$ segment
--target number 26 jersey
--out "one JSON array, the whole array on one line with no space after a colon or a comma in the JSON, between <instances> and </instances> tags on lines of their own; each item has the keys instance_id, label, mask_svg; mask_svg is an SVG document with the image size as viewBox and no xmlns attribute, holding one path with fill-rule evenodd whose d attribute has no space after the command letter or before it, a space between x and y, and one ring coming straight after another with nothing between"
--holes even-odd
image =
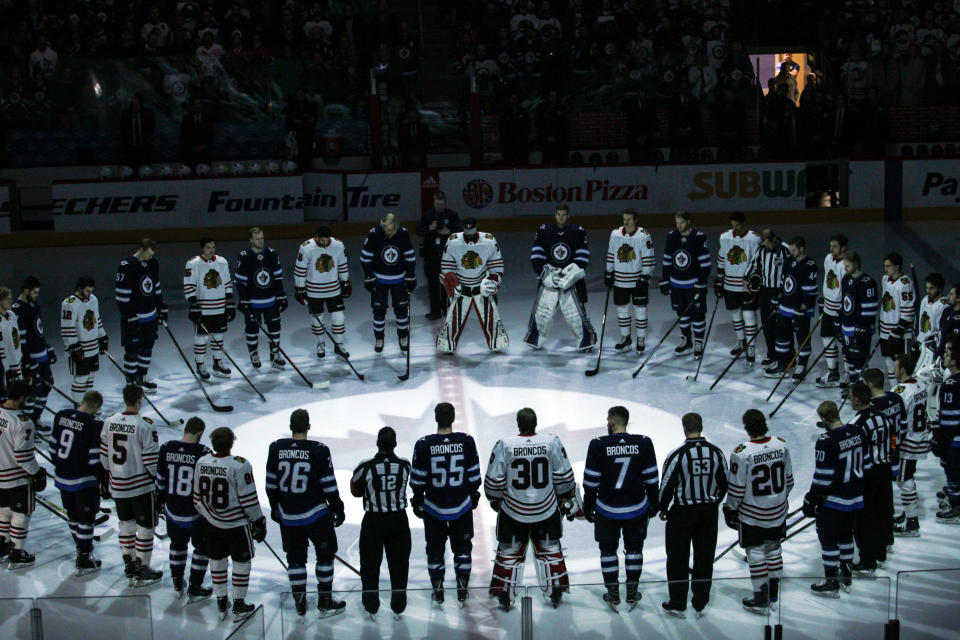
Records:
<instances>
[{"instance_id":1,"label":"number 26 jersey","mask_svg":"<svg viewBox=\"0 0 960 640\"><path fill-rule=\"evenodd\" d=\"M788 512L788 496L794 485L790 454L785 441L778 437L766 436L739 445L731 452L727 506L739 512L739 520L744 524L767 528L779 527L784 523Z\"/></svg>"}]
</instances>

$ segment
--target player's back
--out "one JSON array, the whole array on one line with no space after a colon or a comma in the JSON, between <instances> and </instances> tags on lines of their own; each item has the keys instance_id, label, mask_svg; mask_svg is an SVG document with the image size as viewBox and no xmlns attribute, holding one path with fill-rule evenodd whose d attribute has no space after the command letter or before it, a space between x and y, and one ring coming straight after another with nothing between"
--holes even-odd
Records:
<instances>
[{"instance_id":1,"label":"player's back","mask_svg":"<svg viewBox=\"0 0 960 640\"><path fill-rule=\"evenodd\" d=\"M157 476L157 488L161 491L167 517L181 525L188 525L199 517L194 506L192 498L194 477L197 462L210 452L209 448L199 443L186 442L179 440L172 440L163 444L160 449Z\"/></svg>"},{"instance_id":2,"label":"player's back","mask_svg":"<svg viewBox=\"0 0 960 640\"><path fill-rule=\"evenodd\" d=\"M645 513L650 506L649 495L656 494L658 486L658 468L652 441L646 436L640 434L618 433L594 438L589 445L583 483L588 490L597 489L596 513L614 519L632 519Z\"/></svg>"},{"instance_id":3,"label":"player's back","mask_svg":"<svg viewBox=\"0 0 960 640\"><path fill-rule=\"evenodd\" d=\"M488 479L498 474L502 479L503 503L501 510L520 522L536 522L550 517L557 509L557 495L564 495L573 488L574 476L565 452L558 438L553 434L512 435L497 443L494 448L493 461L488 472Z\"/></svg>"},{"instance_id":4,"label":"player's back","mask_svg":"<svg viewBox=\"0 0 960 640\"><path fill-rule=\"evenodd\" d=\"M852 423L828 431L818 439L816 447L816 464L813 483L822 487L825 493L824 506L842 511L848 511L863 508L863 480L865 471L871 467L870 456L869 437L860 425Z\"/></svg>"},{"instance_id":5,"label":"player's back","mask_svg":"<svg viewBox=\"0 0 960 640\"><path fill-rule=\"evenodd\" d=\"M195 473L193 492L194 505L199 513L213 526L223 529L227 529L246 525L249 521L244 508L257 504L257 496L253 484L252 469L246 460L238 456L214 454L204 455L198 462ZM238 489L242 484L249 490L241 495Z\"/></svg>"},{"instance_id":6,"label":"player's back","mask_svg":"<svg viewBox=\"0 0 960 640\"><path fill-rule=\"evenodd\" d=\"M782 525L788 512L788 497L794 485L791 460L787 443L781 438L770 435L743 443L734 449L730 457L731 477L743 478L742 497L739 507L739 518L743 523L761 527L776 527ZM731 495L735 491L733 479L731 481Z\"/></svg>"},{"instance_id":7,"label":"player's back","mask_svg":"<svg viewBox=\"0 0 960 640\"><path fill-rule=\"evenodd\" d=\"M309 524L328 513L330 509L325 493L331 485L336 491L336 482L328 448L320 442L302 439L283 438L271 443L267 458L266 491L276 497L281 524L297 526Z\"/></svg>"},{"instance_id":8,"label":"player's back","mask_svg":"<svg viewBox=\"0 0 960 640\"><path fill-rule=\"evenodd\" d=\"M419 439L415 445L410 484L412 488L424 487L424 508L429 515L442 520L457 519L472 509L471 492L476 490L481 481L478 454L473 436L460 432L430 434Z\"/></svg>"},{"instance_id":9,"label":"player's back","mask_svg":"<svg viewBox=\"0 0 960 640\"><path fill-rule=\"evenodd\" d=\"M88 413L73 409L64 409L56 414L48 441L53 460L56 487L65 491L78 491L99 485L98 471L100 467L100 439L103 422Z\"/></svg>"},{"instance_id":10,"label":"player's back","mask_svg":"<svg viewBox=\"0 0 960 640\"><path fill-rule=\"evenodd\" d=\"M0 488L12 488L26 484L30 481L30 477L39 468L36 462L34 452L34 442L35 428L32 420L16 412L0 407Z\"/></svg>"},{"instance_id":11,"label":"player's back","mask_svg":"<svg viewBox=\"0 0 960 640\"><path fill-rule=\"evenodd\" d=\"M899 394L903 402L906 416L902 431L902 438L900 444L900 457L904 459L923 459L930 450L930 443L931 434L927 421L927 407L928 395L926 385L912 379L901 383L894 389L894 393Z\"/></svg>"},{"instance_id":12,"label":"player's back","mask_svg":"<svg viewBox=\"0 0 960 640\"><path fill-rule=\"evenodd\" d=\"M158 444L156 431L146 419L137 414L122 412L114 415L105 420L101 435L100 457L105 469L110 473L111 492L115 498L123 498L134 497L154 490L154 474L158 457Z\"/></svg>"}]
</instances>

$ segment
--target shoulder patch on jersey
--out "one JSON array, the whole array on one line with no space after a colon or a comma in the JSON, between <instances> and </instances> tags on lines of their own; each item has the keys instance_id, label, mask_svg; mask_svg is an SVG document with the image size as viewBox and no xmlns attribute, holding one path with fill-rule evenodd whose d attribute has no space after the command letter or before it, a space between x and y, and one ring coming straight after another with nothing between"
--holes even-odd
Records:
<instances>
[{"instance_id":1,"label":"shoulder patch on jersey","mask_svg":"<svg viewBox=\"0 0 960 640\"><path fill-rule=\"evenodd\" d=\"M246 459L240 456L233 456L233 458L237 461L241 463L246 463L247 461Z\"/></svg>"},{"instance_id":2,"label":"shoulder patch on jersey","mask_svg":"<svg viewBox=\"0 0 960 640\"><path fill-rule=\"evenodd\" d=\"M68 303L72 303L77 299L73 296L71 296L67 298L66 302Z\"/></svg>"},{"instance_id":3,"label":"shoulder patch on jersey","mask_svg":"<svg viewBox=\"0 0 960 640\"><path fill-rule=\"evenodd\" d=\"M745 449L746 445L742 443L736 447L733 451L735 453L739 453Z\"/></svg>"},{"instance_id":4,"label":"shoulder patch on jersey","mask_svg":"<svg viewBox=\"0 0 960 640\"><path fill-rule=\"evenodd\" d=\"M901 279L901 283L906 284L910 284L910 280L909 277L905 276L904 275Z\"/></svg>"},{"instance_id":5,"label":"shoulder patch on jersey","mask_svg":"<svg viewBox=\"0 0 960 640\"><path fill-rule=\"evenodd\" d=\"M897 387L893 389L893 392L896 393L900 394L904 391L906 387L903 385L898 385Z\"/></svg>"},{"instance_id":6,"label":"shoulder patch on jersey","mask_svg":"<svg viewBox=\"0 0 960 640\"><path fill-rule=\"evenodd\" d=\"M302 245L300 246L307 246L310 242L310 240L306 240L300 244Z\"/></svg>"},{"instance_id":7,"label":"shoulder patch on jersey","mask_svg":"<svg viewBox=\"0 0 960 640\"><path fill-rule=\"evenodd\" d=\"M485 233L484 236L487 239L494 239L494 237L493 235L489 233Z\"/></svg>"},{"instance_id":8,"label":"shoulder patch on jersey","mask_svg":"<svg viewBox=\"0 0 960 640\"><path fill-rule=\"evenodd\" d=\"M150 418L146 417L142 417L143 421L148 424L150 425L154 424L153 420Z\"/></svg>"},{"instance_id":9,"label":"shoulder patch on jersey","mask_svg":"<svg viewBox=\"0 0 960 640\"><path fill-rule=\"evenodd\" d=\"M539 228L541 230L545 230L547 228L547 224L541 224Z\"/></svg>"},{"instance_id":10,"label":"shoulder patch on jersey","mask_svg":"<svg viewBox=\"0 0 960 640\"><path fill-rule=\"evenodd\" d=\"M785 443L787 441L783 438L778 436L776 436L777 440L778 440Z\"/></svg>"}]
</instances>

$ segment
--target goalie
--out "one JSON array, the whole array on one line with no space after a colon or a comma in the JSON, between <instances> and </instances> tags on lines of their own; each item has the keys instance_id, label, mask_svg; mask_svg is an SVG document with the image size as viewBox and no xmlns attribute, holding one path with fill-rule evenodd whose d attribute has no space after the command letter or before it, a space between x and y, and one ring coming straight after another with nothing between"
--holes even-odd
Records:
<instances>
[{"instance_id":1,"label":"goalie","mask_svg":"<svg viewBox=\"0 0 960 640\"><path fill-rule=\"evenodd\" d=\"M497 306L496 294L502 281L503 269L503 259L498 245L492 233L478 233L476 219L467 217L463 222L463 232L451 234L447 242L442 259L440 279L446 290L450 303L437 339L437 350L446 353L453 353L456 349L467 319L473 309L477 312L488 347L491 351L498 351L508 346L509 340Z\"/></svg>"}]
</instances>

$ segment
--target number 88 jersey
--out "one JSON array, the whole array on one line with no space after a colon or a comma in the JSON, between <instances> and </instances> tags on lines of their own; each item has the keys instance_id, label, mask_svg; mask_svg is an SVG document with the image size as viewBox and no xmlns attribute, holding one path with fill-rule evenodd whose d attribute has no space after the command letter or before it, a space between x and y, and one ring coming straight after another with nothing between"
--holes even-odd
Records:
<instances>
[{"instance_id":1,"label":"number 88 jersey","mask_svg":"<svg viewBox=\"0 0 960 640\"><path fill-rule=\"evenodd\" d=\"M788 496L794 485L791 460L786 442L778 437L767 436L737 445L730 457L730 468L727 506L738 512L739 520L744 524L766 528L774 528L783 525L788 511Z\"/></svg>"},{"instance_id":2,"label":"number 88 jersey","mask_svg":"<svg viewBox=\"0 0 960 640\"><path fill-rule=\"evenodd\" d=\"M204 456L213 452L207 447L199 443L185 442L178 440L172 440L163 444L160 448L156 480L156 487L163 503L166 518L182 527L190 527L198 517L192 498L196 463Z\"/></svg>"},{"instance_id":3,"label":"number 88 jersey","mask_svg":"<svg viewBox=\"0 0 960 640\"><path fill-rule=\"evenodd\" d=\"M216 453L206 455L198 461L195 473L193 491L193 500L196 510L211 525L221 529L228 529L247 525L263 517L260 507L251 464L243 457Z\"/></svg>"}]
</instances>

